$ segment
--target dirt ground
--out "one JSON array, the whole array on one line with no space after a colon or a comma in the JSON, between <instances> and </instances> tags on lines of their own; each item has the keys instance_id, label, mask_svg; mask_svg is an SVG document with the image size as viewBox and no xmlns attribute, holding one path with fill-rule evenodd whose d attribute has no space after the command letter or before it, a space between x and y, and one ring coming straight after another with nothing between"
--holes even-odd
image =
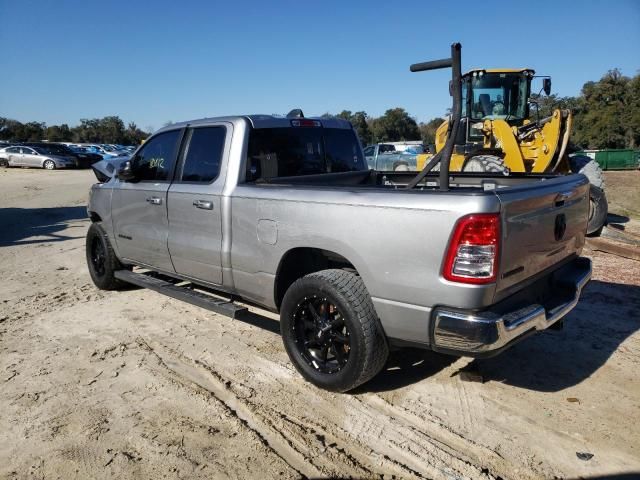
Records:
<instances>
[{"instance_id":1,"label":"dirt ground","mask_svg":"<svg viewBox=\"0 0 640 480\"><path fill-rule=\"evenodd\" d=\"M245 322L235 321L139 288L118 292L100 292L92 285L85 266L84 238L88 225L85 208L88 186L94 181L91 171L0 170L0 478L334 478L416 478L459 479L595 478L640 471L640 262L587 250L594 261L594 278L562 330L544 332L491 359L474 361L409 350L394 353L380 376L351 394L331 394L305 383L289 363L278 334L278 317L257 309ZM631 192L640 190L640 172L632 172ZM632 230L638 220L617 218ZM615 178L608 176L608 189L615 190ZM630 216L629 208L618 216Z\"/></svg>"}]
</instances>

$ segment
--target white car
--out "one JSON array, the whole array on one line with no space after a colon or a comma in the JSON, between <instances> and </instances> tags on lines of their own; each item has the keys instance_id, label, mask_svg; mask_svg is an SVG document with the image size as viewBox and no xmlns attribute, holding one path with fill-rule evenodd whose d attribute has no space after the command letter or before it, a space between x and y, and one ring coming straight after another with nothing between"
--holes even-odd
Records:
<instances>
[{"instance_id":1,"label":"white car","mask_svg":"<svg viewBox=\"0 0 640 480\"><path fill-rule=\"evenodd\" d=\"M0 166L11 167L36 167L51 170L58 168L72 168L76 166L76 159L73 157L69 157L53 155L38 147L18 146L11 146L0 149Z\"/></svg>"}]
</instances>

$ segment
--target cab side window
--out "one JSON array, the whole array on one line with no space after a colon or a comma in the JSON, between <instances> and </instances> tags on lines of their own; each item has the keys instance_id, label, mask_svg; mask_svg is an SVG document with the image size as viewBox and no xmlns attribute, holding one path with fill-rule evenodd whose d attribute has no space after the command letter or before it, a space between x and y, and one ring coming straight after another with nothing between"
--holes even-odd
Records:
<instances>
[{"instance_id":1,"label":"cab side window","mask_svg":"<svg viewBox=\"0 0 640 480\"><path fill-rule=\"evenodd\" d=\"M175 130L162 133L149 140L140 150L136 155L132 162L132 167L138 179L144 181L168 181L175 162L181 130Z\"/></svg>"},{"instance_id":2,"label":"cab side window","mask_svg":"<svg viewBox=\"0 0 640 480\"><path fill-rule=\"evenodd\" d=\"M226 132L226 128L221 126L207 127L195 128L190 131L187 151L185 156L181 174L179 178L183 182L210 183L218 177L223 154Z\"/></svg>"}]
</instances>

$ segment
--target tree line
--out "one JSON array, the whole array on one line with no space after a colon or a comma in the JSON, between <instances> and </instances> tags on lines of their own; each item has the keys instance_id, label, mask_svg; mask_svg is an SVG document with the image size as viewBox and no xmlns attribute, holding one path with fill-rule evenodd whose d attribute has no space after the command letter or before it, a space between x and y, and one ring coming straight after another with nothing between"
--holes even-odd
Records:
<instances>
[{"instance_id":1,"label":"tree line","mask_svg":"<svg viewBox=\"0 0 640 480\"><path fill-rule=\"evenodd\" d=\"M90 119L81 119L80 124L74 127L70 127L66 124L48 126L42 122L32 122L22 123L16 120L0 117L0 140L4 140L21 142L28 141L40 141L86 143L97 143L137 145L151 134L142 130L133 122L129 122L126 126L118 116L107 116L102 118Z\"/></svg>"},{"instance_id":2,"label":"tree line","mask_svg":"<svg viewBox=\"0 0 640 480\"><path fill-rule=\"evenodd\" d=\"M585 83L579 96L561 97L555 94L548 96L533 95L532 117L545 118L556 108L568 108L574 112L572 143L578 148L638 148L640 144L640 74L630 78L621 74L618 68L607 72L600 80ZM109 116L99 119L82 119L78 126L70 127L66 124L49 126L41 122L23 123L0 116L0 140L25 141L37 141L41 140L86 143L138 144L151 134L140 129L132 121L126 125L118 116ZM440 117L418 123L404 108L391 108L379 117L371 117L364 111L353 112L346 109L335 115L327 113L322 117L338 117L351 121L358 133L363 145L388 141L421 140L428 145L434 143L436 129L445 119Z\"/></svg>"},{"instance_id":3,"label":"tree line","mask_svg":"<svg viewBox=\"0 0 640 480\"><path fill-rule=\"evenodd\" d=\"M609 70L598 82L590 81L584 84L578 97L560 97L554 94L548 96L536 96L540 118L550 115L554 108L570 109L575 114L571 140L577 147L594 149L621 148L640 148L640 74L630 77L625 76L617 69ZM534 106L532 113L536 110Z\"/></svg>"}]
</instances>

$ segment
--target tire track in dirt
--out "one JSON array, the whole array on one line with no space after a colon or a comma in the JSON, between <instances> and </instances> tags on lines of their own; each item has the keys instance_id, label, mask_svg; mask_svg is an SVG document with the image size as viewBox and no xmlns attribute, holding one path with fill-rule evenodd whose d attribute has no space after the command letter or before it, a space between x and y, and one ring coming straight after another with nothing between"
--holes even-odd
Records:
<instances>
[{"instance_id":1,"label":"tire track in dirt","mask_svg":"<svg viewBox=\"0 0 640 480\"><path fill-rule=\"evenodd\" d=\"M443 464L426 467L430 460L424 460L413 466L394 457L393 452L379 452L370 447L378 442L383 433L381 429L363 444L355 442L352 434L329 421L330 428L303 420L290 412L284 413L265 404L259 400L254 402L242 397L249 388L237 383L233 385L217 371L202 361L192 359L168 347L154 342L149 346L172 374L185 379L210 393L246 422L246 426L266 441L269 447L303 475L311 477L334 477L353 476L366 478L379 475L379 471L384 471L386 476L405 478L440 478L448 468ZM283 392L290 401L293 392ZM339 436L329 429L340 431ZM287 402L284 398L281 405L286 406ZM208 375L203 377L203 369ZM426 469L428 474L420 473Z\"/></svg>"},{"instance_id":2,"label":"tire track in dirt","mask_svg":"<svg viewBox=\"0 0 640 480\"><path fill-rule=\"evenodd\" d=\"M398 405L393 405L377 394L369 396L361 396L359 400L387 416L402 424L401 432L407 429L421 437L426 441L432 443L452 457L484 474L494 478L510 478L531 479L540 478L533 472L513 471L513 465L505 459L497 452L479 444L471 439L462 435L435 418L418 416L413 412Z\"/></svg>"},{"instance_id":3,"label":"tire track in dirt","mask_svg":"<svg viewBox=\"0 0 640 480\"><path fill-rule=\"evenodd\" d=\"M479 478L501 478L493 471L506 471L506 468L493 469L493 465L477 462L483 466L477 466L475 458L487 453L483 450L471 457L462 453L469 449L469 443L450 432L434 437L423 431L421 419L402 416L391 406L375 395L341 396L349 405L352 413L343 425L331 418L325 418L326 422L313 422L296 415L294 410L280 411L279 405L288 406L296 390L260 392L256 394L255 390L237 383L232 384L223 375L201 360L194 360L169 347L154 343L150 347L172 373L210 392L236 414L278 454L294 468L307 476L327 475L334 476L346 473L367 476L380 471L401 477L426 478L468 477ZM265 392L272 398L270 402L261 397ZM287 396L274 404L274 397ZM301 384L303 389L312 388L306 384ZM495 457L500 458L495 452L489 452ZM315 473L308 466L314 467Z\"/></svg>"},{"instance_id":4,"label":"tire track in dirt","mask_svg":"<svg viewBox=\"0 0 640 480\"><path fill-rule=\"evenodd\" d=\"M7 318L7 320L18 320L27 316L43 314L48 313L81 303L87 303L105 298L105 293L101 291L96 290L94 286L88 283L87 283L60 291L60 288L55 288L48 291L42 291L15 299L9 300L4 300L2 308L2 316Z\"/></svg>"},{"instance_id":5,"label":"tire track in dirt","mask_svg":"<svg viewBox=\"0 0 640 480\"><path fill-rule=\"evenodd\" d=\"M226 388L222 377L214 375L204 375L198 369L188 365L179 359L180 355L154 342L153 346L141 337L137 337L137 341L140 347L146 350L156 357L162 367L173 376L175 381L184 385L189 383L206 392L222 405L224 409L241 422L243 426L254 433L263 444L271 450L298 474L305 478L322 476L321 472L315 468L297 451L281 439L272 434L268 429L258 423L255 416L247 409L245 405Z\"/></svg>"}]
</instances>

